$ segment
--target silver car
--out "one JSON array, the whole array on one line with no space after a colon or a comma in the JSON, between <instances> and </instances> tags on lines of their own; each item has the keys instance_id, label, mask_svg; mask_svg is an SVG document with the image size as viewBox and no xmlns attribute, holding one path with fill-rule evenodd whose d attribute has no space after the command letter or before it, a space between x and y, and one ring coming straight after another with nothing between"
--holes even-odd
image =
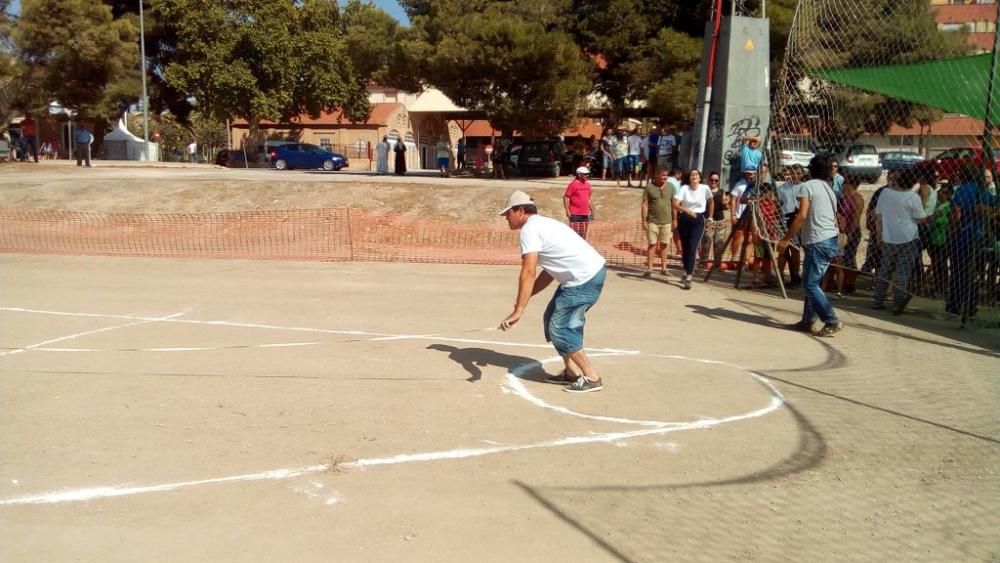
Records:
<instances>
[{"instance_id":1,"label":"silver car","mask_svg":"<svg viewBox=\"0 0 1000 563\"><path fill-rule=\"evenodd\" d=\"M779 163L782 168L796 164L806 168L809 164L814 155L812 139L800 137L782 137L774 140L775 144L773 148L777 155Z\"/></svg>"},{"instance_id":2,"label":"silver car","mask_svg":"<svg viewBox=\"0 0 1000 563\"><path fill-rule=\"evenodd\" d=\"M823 151L832 155L837 162L842 175L852 175L858 177L866 183L877 183L883 173L882 163L878 150L874 145L861 143L842 144L824 147Z\"/></svg>"}]
</instances>

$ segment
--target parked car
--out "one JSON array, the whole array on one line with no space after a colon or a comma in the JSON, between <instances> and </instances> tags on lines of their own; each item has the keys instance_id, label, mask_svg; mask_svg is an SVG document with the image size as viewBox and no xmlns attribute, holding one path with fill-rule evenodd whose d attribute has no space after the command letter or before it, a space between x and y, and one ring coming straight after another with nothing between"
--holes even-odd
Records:
<instances>
[{"instance_id":1,"label":"parked car","mask_svg":"<svg viewBox=\"0 0 1000 563\"><path fill-rule=\"evenodd\" d=\"M914 168L920 170L933 167L939 179L951 183L957 183L959 171L966 165L985 168L983 151L982 147L955 147L944 151L933 158L917 163ZM1000 151L997 151L994 157L996 167L1000 170Z\"/></svg>"},{"instance_id":2,"label":"parked car","mask_svg":"<svg viewBox=\"0 0 1000 563\"><path fill-rule=\"evenodd\" d=\"M320 146L302 143L289 143L275 147L269 159L276 169L283 170L297 168L308 169L339 170L347 166L349 162L346 156L332 152Z\"/></svg>"},{"instance_id":3,"label":"parked car","mask_svg":"<svg viewBox=\"0 0 1000 563\"><path fill-rule=\"evenodd\" d=\"M564 142L557 140L545 140L543 141L526 141L521 145L517 160L517 169L521 175L540 175L552 177L557 177L565 173L571 165L572 155L567 152Z\"/></svg>"},{"instance_id":4,"label":"parked car","mask_svg":"<svg viewBox=\"0 0 1000 563\"><path fill-rule=\"evenodd\" d=\"M852 143L851 144L833 145L825 147L817 152L825 152L832 155L838 163L841 174L857 176L864 181L870 183L876 183L883 174L882 165L878 151L874 144Z\"/></svg>"},{"instance_id":5,"label":"parked car","mask_svg":"<svg viewBox=\"0 0 1000 563\"><path fill-rule=\"evenodd\" d=\"M811 160L815 156L814 149L814 145L811 139L802 137L782 137L774 139L775 146L773 147L778 153L779 163L781 167L791 166L795 164L800 164L803 168L807 168Z\"/></svg>"},{"instance_id":6,"label":"parked car","mask_svg":"<svg viewBox=\"0 0 1000 563\"><path fill-rule=\"evenodd\" d=\"M906 170L912 168L918 163L925 159L920 154L910 151L892 150L890 151L885 151L881 153L882 165L883 170L887 172L891 170Z\"/></svg>"}]
</instances>

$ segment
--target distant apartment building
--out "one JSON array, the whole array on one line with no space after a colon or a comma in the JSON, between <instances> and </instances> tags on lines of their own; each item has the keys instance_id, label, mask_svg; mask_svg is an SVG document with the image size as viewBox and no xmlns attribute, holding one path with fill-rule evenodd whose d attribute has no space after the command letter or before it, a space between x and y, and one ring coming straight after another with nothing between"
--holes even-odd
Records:
<instances>
[{"instance_id":1,"label":"distant apartment building","mask_svg":"<svg viewBox=\"0 0 1000 563\"><path fill-rule=\"evenodd\" d=\"M879 149L899 148L921 152L926 156L932 156L945 149L957 146L975 145L980 143L984 130L984 121L957 114L946 114L942 119L923 129L918 124L910 127L893 126L886 136L874 136L870 138ZM998 15L998 6L996 0L930 0L929 10L933 13L939 29L945 31L967 29L969 43L980 53L993 51Z\"/></svg>"}]
</instances>

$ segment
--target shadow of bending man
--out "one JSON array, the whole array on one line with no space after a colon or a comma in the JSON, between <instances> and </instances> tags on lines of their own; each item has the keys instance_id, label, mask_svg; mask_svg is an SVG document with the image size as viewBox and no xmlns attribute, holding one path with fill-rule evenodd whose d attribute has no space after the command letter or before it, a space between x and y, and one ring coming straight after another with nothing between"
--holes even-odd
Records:
<instances>
[{"instance_id":1,"label":"shadow of bending man","mask_svg":"<svg viewBox=\"0 0 1000 563\"><path fill-rule=\"evenodd\" d=\"M545 374L539 361L533 358L506 354L483 348L461 348L444 344L431 344L426 348L447 353L449 358L462 366L470 375L465 381L474 382L481 380L484 367L493 366L502 368L506 371L518 370L517 377L532 381L544 381Z\"/></svg>"}]
</instances>

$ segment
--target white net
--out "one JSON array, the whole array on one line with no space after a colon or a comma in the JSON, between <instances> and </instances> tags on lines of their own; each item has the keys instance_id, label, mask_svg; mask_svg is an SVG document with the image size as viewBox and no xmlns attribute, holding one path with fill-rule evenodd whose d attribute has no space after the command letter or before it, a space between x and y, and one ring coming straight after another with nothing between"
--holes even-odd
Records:
<instances>
[{"instance_id":1,"label":"white net","mask_svg":"<svg viewBox=\"0 0 1000 563\"><path fill-rule=\"evenodd\" d=\"M828 292L858 295L895 311L922 311L994 327L1000 322L1000 287L998 283L998 219L993 150L996 114L993 107L994 41L983 41L996 33L996 5L989 6L988 34L940 30L927 0L802 0L798 5L783 64L778 73L766 150L773 177L761 177L753 201L754 233L765 240L776 241L786 234L789 189L808 173L808 161L816 154L828 154L839 168L831 184L837 196L841 251L825 283ZM788 281L799 277L793 266L799 252L793 249L780 259ZM903 194L915 191L918 202Z\"/></svg>"}]
</instances>

